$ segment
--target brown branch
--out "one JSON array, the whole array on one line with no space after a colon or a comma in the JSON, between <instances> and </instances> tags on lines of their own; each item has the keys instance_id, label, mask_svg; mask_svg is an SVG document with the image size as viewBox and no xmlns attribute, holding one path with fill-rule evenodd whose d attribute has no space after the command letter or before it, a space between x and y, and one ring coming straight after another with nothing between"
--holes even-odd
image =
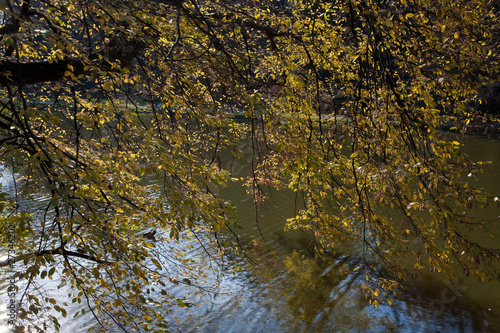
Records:
<instances>
[{"instance_id":1,"label":"brown branch","mask_svg":"<svg viewBox=\"0 0 500 333\"><path fill-rule=\"evenodd\" d=\"M93 60L100 58L98 54L91 54L85 61L82 59L71 59L51 62L47 61L24 63L20 63L16 61L0 61L0 85L26 85L44 82L51 82L60 81L65 78L65 73L70 70L76 76L83 74L88 74L88 64ZM103 70L111 70L110 62L114 61L118 61L121 68L128 67L136 56L144 49L145 44L136 40L125 40L120 42L113 40L104 52L109 61L102 59L95 65Z\"/></svg>"},{"instance_id":2,"label":"brown branch","mask_svg":"<svg viewBox=\"0 0 500 333\"><path fill-rule=\"evenodd\" d=\"M77 76L84 73L85 66L81 60L64 60L62 61L56 61L51 63L47 61L28 63L20 63L12 61L0 61L0 84L5 85L28 84L33 84L43 82L59 81L63 79L66 71L68 71L69 65L73 67L73 73Z\"/></svg>"},{"instance_id":3,"label":"brown branch","mask_svg":"<svg viewBox=\"0 0 500 333\"><path fill-rule=\"evenodd\" d=\"M62 255L66 257L68 256L81 258L92 261L102 264L111 264L112 262L104 260L100 260L93 256L77 252L67 250L63 248L55 248L57 249L47 250L19 255L12 257L10 256L0 261L0 267L5 267L15 263L21 261L28 259L32 257L38 257L49 254L52 255Z\"/></svg>"},{"instance_id":4,"label":"brown branch","mask_svg":"<svg viewBox=\"0 0 500 333\"><path fill-rule=\"evenodd\" d=\"M93 261L97 263L104 264L108 264L106 265L112 264L112 262L104 260L100 260L96 258L96 257L81 253L62 249L62 253L59 253L65 256L69 256L82 258L88 260Z\"/></svg>"}]
</instances>

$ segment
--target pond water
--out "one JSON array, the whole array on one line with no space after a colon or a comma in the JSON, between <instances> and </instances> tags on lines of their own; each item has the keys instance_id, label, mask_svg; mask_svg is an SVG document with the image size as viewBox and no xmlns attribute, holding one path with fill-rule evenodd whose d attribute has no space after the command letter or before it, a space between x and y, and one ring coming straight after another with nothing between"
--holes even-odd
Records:
<instances>
[{"instance_id":1,"label":"pond water","mask_svg":"<svg viewBox=\"0 0 500 333\"><path fill-rule=\"evenodd\" d=\"M500 281L481 283L458 272L451 281L442 276L423 272L405 282L397 298L392 298L392 305L382 304L377 308L370 306L364 297L361 286L366 278L362 270L351 271L362 262L356 249L344 249L319 260L312 253L311 237L303 232L283 232L285 220L293 215L295 204L294 194L286 192L273 192L269 202L256 212L252 199L238 183L220 190L220 195L231 200L236 204L241 227L238 231L240 241L251 261L242 256L235 258L242 269L234 274L225 275L221 280L221 291L214 293L202 293L192 298L194 306L188 309L176 308L171 311L171 330L182 332L442 332L500 332ZM500 197L500 141L473 137L459 138L464 148L474 159L493 162L478 179L472 177L469 181ZM95 323L90 313L73 321L70 314L77 311L81 305L70 305L68 319L61 318L62 332L83 332ZM57 289L58 282L48 280L39 286L53 297L63 297L65 291ZM492 207L480 213L486 218L494 218L500 221L500 207ZM4 272L0 281L1 299L5 305L8 273ZM6 332L6 306L1 306L0 311L0 332ZM14 185L7 175L2 179L4 192ZM181 296L184 292L184 286L174 286L171 291ZM195 257L204 255L201 247L189 254ZM43 204L43 198L36 199L27 205ZM238 169L236 164L237 172L245 173L243 166ZM255 224L257 214L259 223Z\"/></svg>"}]
</instances>

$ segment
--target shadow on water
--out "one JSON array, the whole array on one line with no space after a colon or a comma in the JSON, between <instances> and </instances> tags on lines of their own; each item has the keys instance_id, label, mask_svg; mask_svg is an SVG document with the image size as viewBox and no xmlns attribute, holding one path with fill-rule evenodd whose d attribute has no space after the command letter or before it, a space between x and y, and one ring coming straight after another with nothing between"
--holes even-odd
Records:
<instances>
[{"instance_id":1,"label":"shadow on water","mask_svg":"<svg viewBox=\"0 0 500 333\"><path fill-rule=\"evenodd\" d=\"M247 247L248 254L257 262L251 266L247 261L241 261L242 270L224 281L223 286L227 293L210 297L189 315L179 314L176 329L181 332L444 332L497 332L500 327L498 318L482 304L467 296L465 292L470 286L463 281L440 282L431 275L424 274L406 281L396 298L392 297L392 306L385 303L373 308L366 299L362 286L365 281L363 270L351 271L361 263L358 258L343 254L333 255L320 261L297 250L297 244L287 249L266 245L262 239L254 239Z\"/></svg>"}]
</instances>

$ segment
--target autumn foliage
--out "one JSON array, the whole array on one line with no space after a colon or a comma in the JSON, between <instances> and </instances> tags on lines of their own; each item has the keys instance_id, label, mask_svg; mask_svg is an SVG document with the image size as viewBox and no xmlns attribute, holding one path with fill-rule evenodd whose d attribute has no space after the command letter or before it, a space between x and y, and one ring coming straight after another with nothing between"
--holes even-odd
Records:
<instances>
[{"instance_id":1,"label":"autumn foliage","mask_svg":"<svg viewBox=\"0 0 500 333\"><path fill-rule=\"evenodd\" d=\"M265 202L265 186L299 192L304 205L286 225L313 233L320 256L321 249L341 242L362 244L367 279L372 273L370 262L381 261L400 279L410 267L450 273L455 264L481 279L498 278L494 263L499 257L498 250L483 247L470 238L471 230L485 231L489 222L474 218L468 209L492 204L494 199L463 181L463 174L480 172L481 164L470 161L460 152L460 144L439 132L439 125L449 122L462 127L479 118L477 90L498 77L497 6L485 0L345 1L181 1L127 1L7 0L2 13L0 72L0 160L17 177L18 194L2 200L2 227L15 222L18 258L26 269L18 276L27 282L18 314L33 321L46 305L65 315L65 305L59 300L38 297L28 292L38 279L57 277L69 288L68 301L81 303L94 313L103 331L110 323L126 330L163 331L168 325L168 308L190 302L169 295L169 285L182 283L193 289L204 277L178 246L186 239L200 240L217 263L225 258L224 231L235 232L232 204L216 196L216 189L230 182L244 181L258 204ZM252 142L252 174L239 180L221 166L221 151L231 151L237 160L242 139ZM44 212L28 215L17 198L41 192L48 198ZM379 288L392 289L394 281L386 281ZM155 241L144 236L156 230ZM165 297L151 297L154 288Z\"/></svg>"}]
</instances>

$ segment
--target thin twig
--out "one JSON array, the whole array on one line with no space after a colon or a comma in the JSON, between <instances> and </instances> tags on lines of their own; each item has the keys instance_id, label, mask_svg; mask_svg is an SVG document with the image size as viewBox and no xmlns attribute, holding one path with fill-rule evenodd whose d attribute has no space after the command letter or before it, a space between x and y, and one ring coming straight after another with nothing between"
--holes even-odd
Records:
<instances>
[{"instance_id":1,"label":"thin twig","mask_svg":"<svg viewBox=\"0 0 500 333\"><path fill-rule=\"evenodd\" d=\"M176 38L174 42L170 48L166 56L167 59L173 60L173 58L171 55L173 51L174 48L178 45L180 38L180 14L181 6L180 3L177 7L176 20L176 28L177 34Z\"/></svg>"}]
</instances>

